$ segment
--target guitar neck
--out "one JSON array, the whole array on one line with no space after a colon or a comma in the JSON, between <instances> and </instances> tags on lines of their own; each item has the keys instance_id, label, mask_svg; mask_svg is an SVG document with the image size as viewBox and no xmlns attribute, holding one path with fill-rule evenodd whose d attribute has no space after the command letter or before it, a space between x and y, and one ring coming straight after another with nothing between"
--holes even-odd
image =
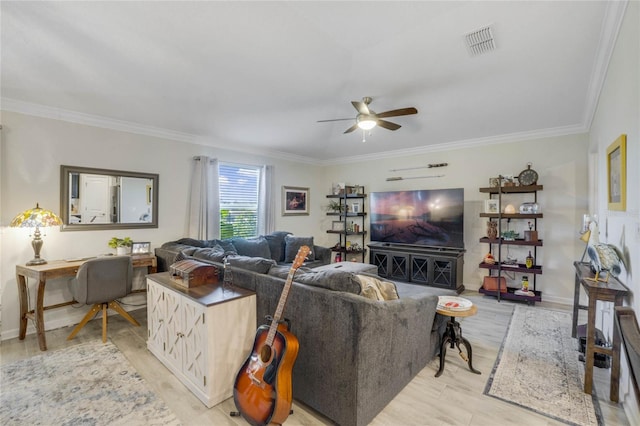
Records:
<instances>
[{"instance_id":1,"label":"guitar neck","mask_svg":"<svg viewBox=\"0 0 640 426\"><path fill-rule=\"evenodd\" d=\"M265 344L271 347L275 338L275 334L277 330L278 324L282 317L284 309L292 283L296 271L303 263L310 251L309 246L301 246L289 271L286 282L283 288L281 296L269 330Z\"/></svg>"},{"instance_id":2,"label":"guitar neck","mask_svg":"<svg viewBox=\"0 0 640 426\"><path fill-rule=\"evenodd\" d=\"M266 344L270 346L272 345L275 338L275 333L276 333L278 324L282 317L288 296L296 270L292 268L289 272L287 278L286 282L283 288L279 302L270 327L268 335L267 334Z\"/></svg>"}]
</instances>

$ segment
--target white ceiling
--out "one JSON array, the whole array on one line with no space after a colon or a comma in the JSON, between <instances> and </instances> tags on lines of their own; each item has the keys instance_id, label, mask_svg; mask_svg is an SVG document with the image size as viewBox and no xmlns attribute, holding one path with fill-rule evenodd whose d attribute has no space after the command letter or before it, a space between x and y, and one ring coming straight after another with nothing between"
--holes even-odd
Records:
<instances>
[{"instance_id":1,"label":"white ceiling","mask_svg":"<svg viewBox=\"0 0 640 426\"><path fill-rule=\"evenodd\" d=\"M583 132L588 130L626 2L595 1L552 1L499 2L479 1L283 2L21 2L1 1L2 109L54 117L108 127L320 163L436 150L444 147ZM418 108L418 115L388 119L403 126L398 131L374 128L363 144L361 132L342 134L353 122L317 123L321 119L356 117L350 101L373 96L372 109L378 112L411 106ZM464 44L464 34L492 24L497 49L472 58Z\"/></svg>"}]
</instances>

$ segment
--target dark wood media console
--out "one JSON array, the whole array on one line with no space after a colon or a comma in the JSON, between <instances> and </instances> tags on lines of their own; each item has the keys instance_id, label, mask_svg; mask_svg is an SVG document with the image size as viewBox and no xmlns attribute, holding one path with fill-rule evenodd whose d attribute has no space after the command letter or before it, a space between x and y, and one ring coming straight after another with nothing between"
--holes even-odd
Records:
<instances>
[{"instance_id":1,"label":"dark wood media console","mask_svg":"<svg viewBox=\"0 0 640 426\"><path fill-rule=\"evenodd\" d=\"M377 266L379 275L388 279L454 290L459 294L466 289L462 283L464 258L464 249L455 249L415 246L386 243L372 243L368 245L370 249L370 263Z\"/></svg>"}]
</instances>

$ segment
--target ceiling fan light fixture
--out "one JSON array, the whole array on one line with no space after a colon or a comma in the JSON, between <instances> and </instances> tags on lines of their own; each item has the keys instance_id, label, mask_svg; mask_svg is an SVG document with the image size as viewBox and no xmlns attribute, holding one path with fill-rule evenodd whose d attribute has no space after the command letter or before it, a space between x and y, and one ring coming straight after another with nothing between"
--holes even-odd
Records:
<instances>
[{"instance_id":1,"label":"ceiling fan light fixture","mask_svg":"<svg viewBox=\"0 0 640 426\"><path fill-rule=\"evenodd\" d=\"M365 130L370 130L374 127L376 126L377 120L371 116L367 116L359 115L357 118L357 124L360 129Z\"/></svg>"}]
</instances>

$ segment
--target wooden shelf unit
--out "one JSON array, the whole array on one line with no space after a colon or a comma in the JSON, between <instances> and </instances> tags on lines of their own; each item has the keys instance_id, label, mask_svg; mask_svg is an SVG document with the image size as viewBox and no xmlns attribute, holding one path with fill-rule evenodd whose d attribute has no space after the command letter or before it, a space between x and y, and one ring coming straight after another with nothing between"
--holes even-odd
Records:
<instances>
[{"instance_id":1,"label":"wooden shelf unit","mask_svg":"<svg viewBox=\"0 0 640 426\"><path fill-rule=\"evenodd\" d=\"M503 272L510 272L531 275L529 290L533 291L534 296L515 294L518 288L508 287L507 293L490 290L485 290L482 286L479 290L480 293L507 300L518 300L533 304L542 300L542 292L536 289L537 276L542 274L542 265L537 264L537 249L543 246L543 240L528 241L522 238L506 239L502 236L502 225L505 220L509 223L513 220L531 220L533 224L533 230L537 231L538 225L536 220L544 218L542 213L504 213L500 211L495 213L480 213L479 217L498 222L498 237L493 239L486 237L479 238L479 243L489 244L489 253L497 251L496 263L492 264L481 262L479 268L488 270L491 277L493 272L497 273L498 281L503 276ZM507 194L533 194L533 202L537 202L537 192L543 190L543 185L531 185L527 186L515 186L483 187L479 188L479 192L489 194L490 197L497 196L499 207L503 208L502 195ZM534 266L528 269L524 263L508 264L503 261L502 246L509 246L530 247L534 261Z\"/></svg>"},{"instance_id":2,"label":"wooden shelf unit","mask_svg":"<svg viewBox=\"0 0 640 426\"><path fill-rule=\"evenodd\" d=\"M351 187L347 187L345 194L333 194L325 196L328 199L336 200L340 203L342 210L338 212L326 212L327 216L332 216L338 218L343 224L343 230L336 230L330 229L325 232L339 236L338 243L330 249L335 253L340 254L341 261L354 260L356 259L363 263L366 262L367 249L365 247L365 239L367 232L365 229L365 219L368 213L364 212L366 196L364 192L364 187L360 187L363 192L355 193L347 193ZM358 212L348 211L349 207L355 202L359 202L361 211ZM351 250L347 245L354 241L359 244L360 249ZM351 223L358 225L359 231L349 230Z\"/></svg>"}]
</instances>

